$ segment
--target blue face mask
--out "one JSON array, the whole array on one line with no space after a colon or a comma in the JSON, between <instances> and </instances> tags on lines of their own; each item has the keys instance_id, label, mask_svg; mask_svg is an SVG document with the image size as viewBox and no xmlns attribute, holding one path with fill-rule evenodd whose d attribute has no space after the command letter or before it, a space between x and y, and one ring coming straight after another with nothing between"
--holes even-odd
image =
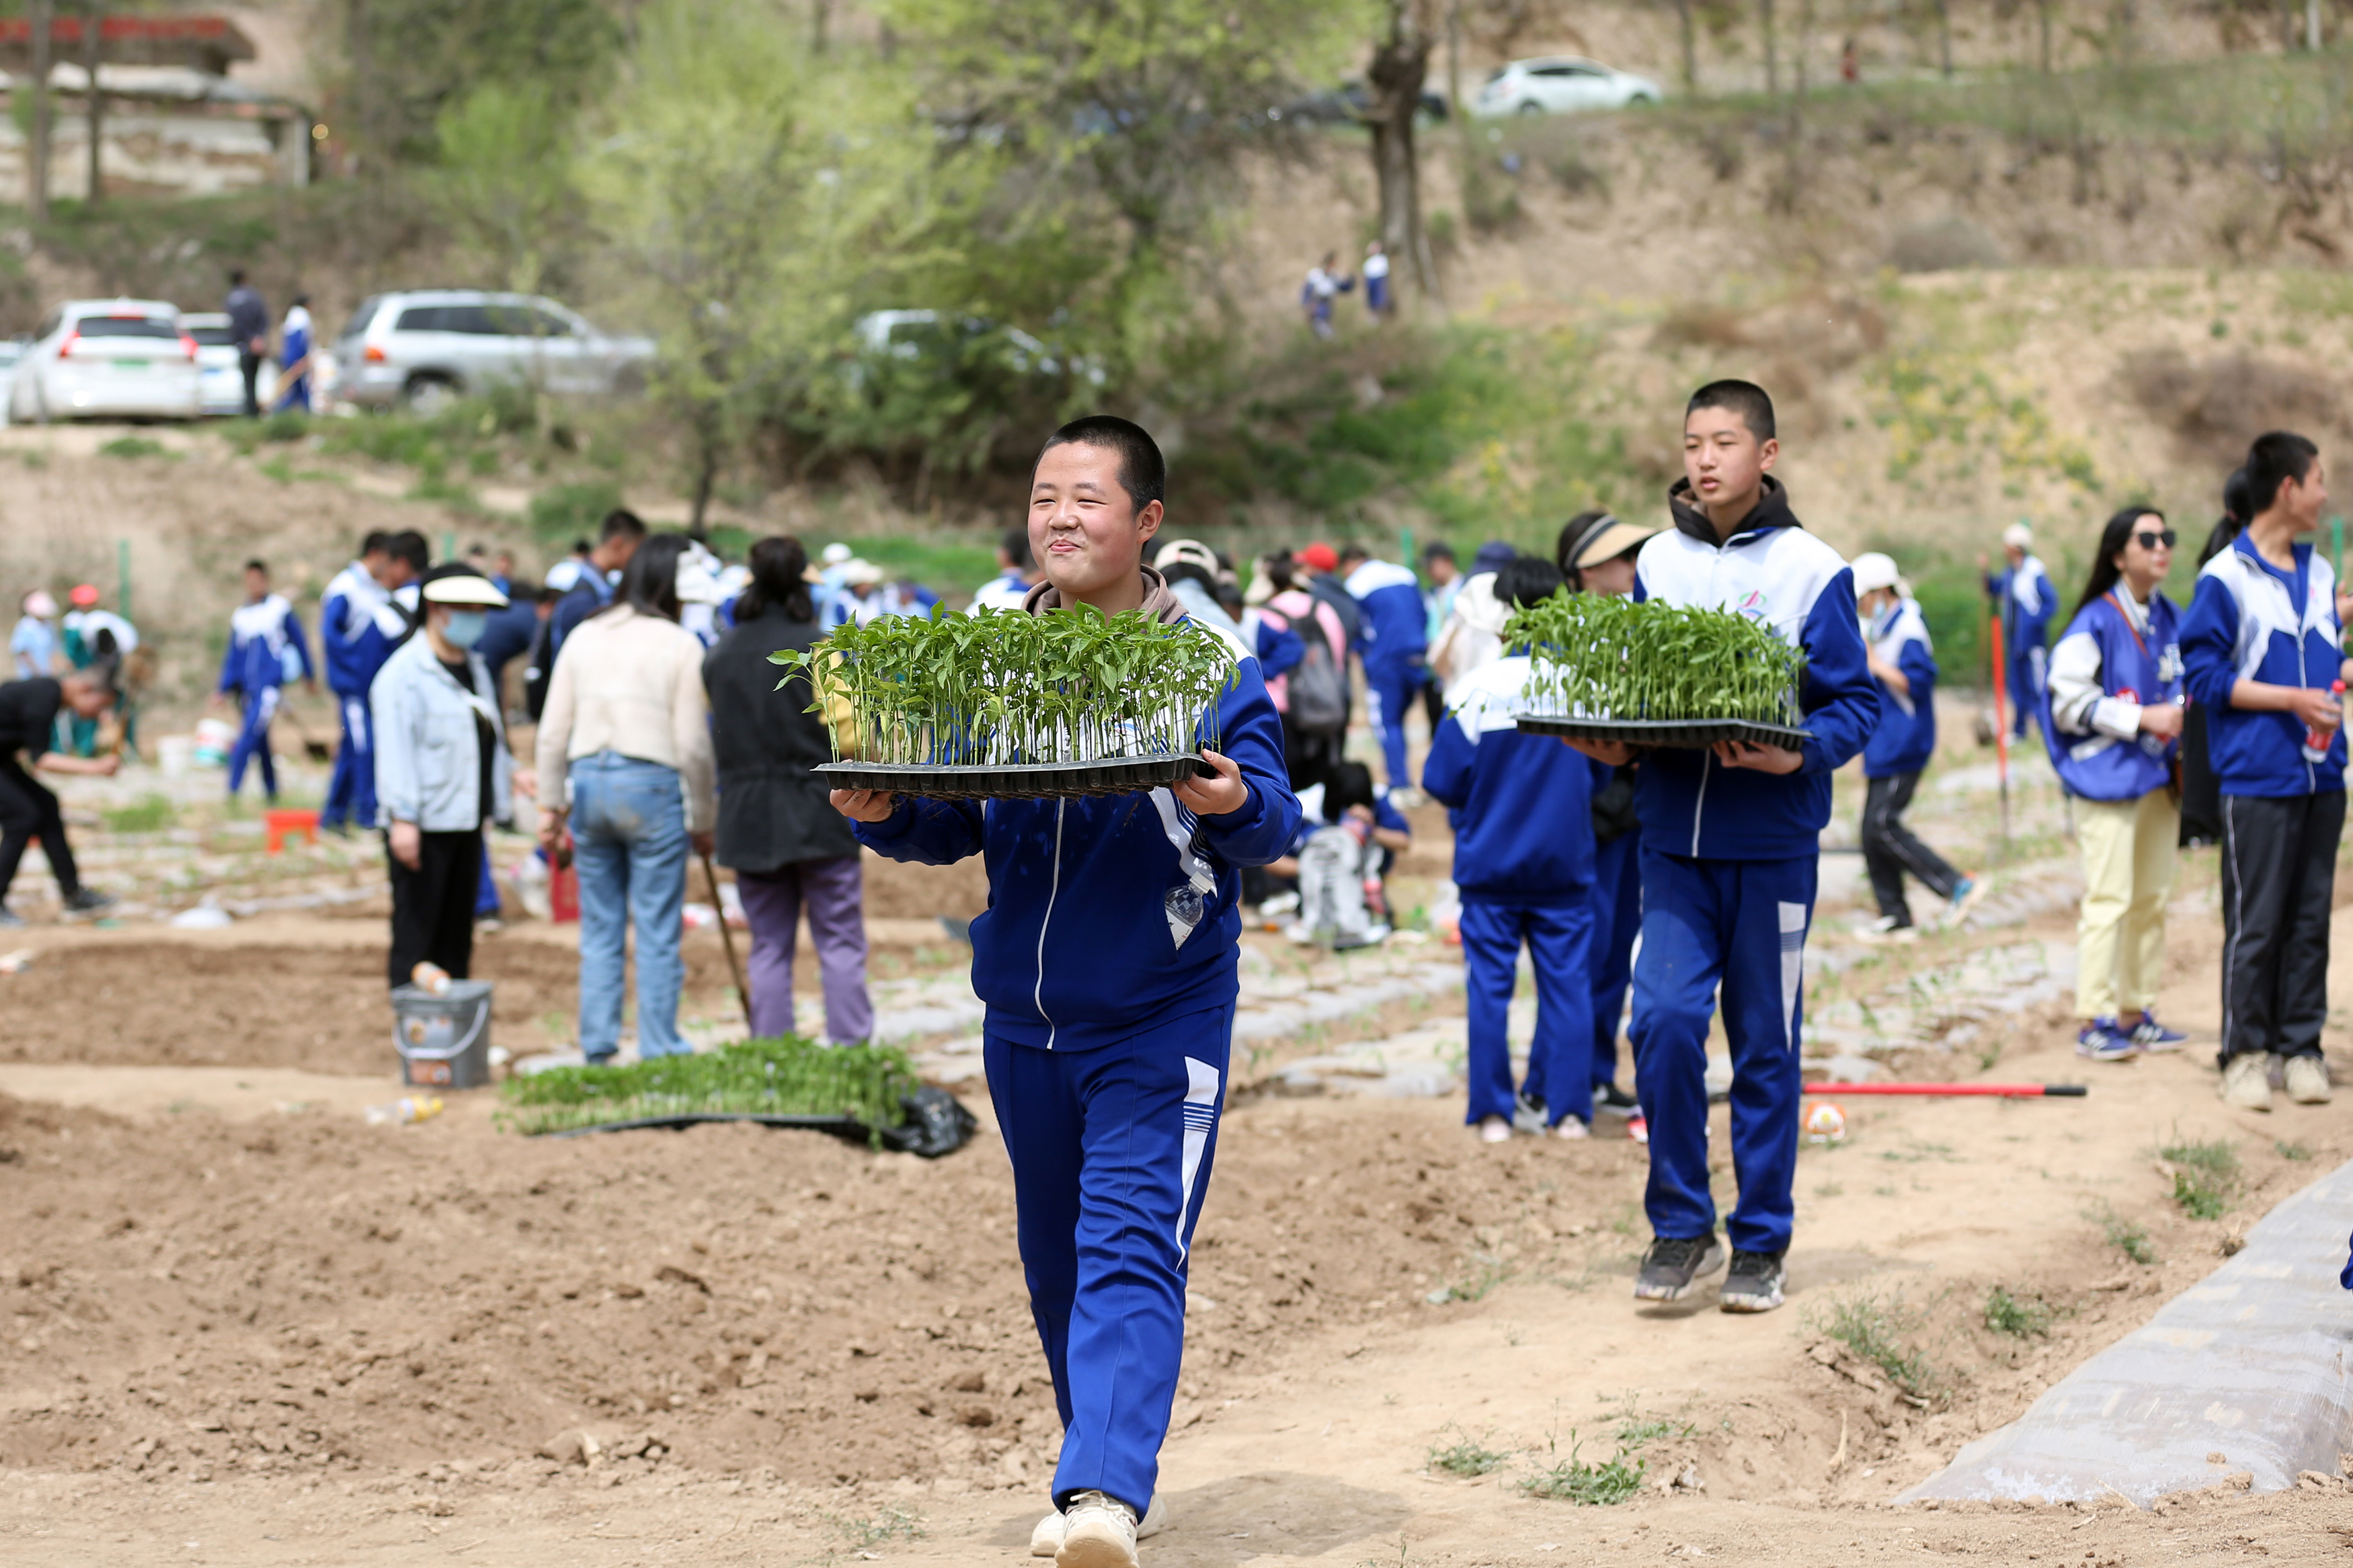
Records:
<instances>
[{"instance_id":1,"label":"blue face mask","mask_svg":"<svg viewBox=\"0 0 2353 1568\"><path fill-rule=\"evenodd\" d=\"M452 610L442 633L447 641L459 647L471 649L486 631L487 613L480 610Z\"/></svg>"}]
</instances>

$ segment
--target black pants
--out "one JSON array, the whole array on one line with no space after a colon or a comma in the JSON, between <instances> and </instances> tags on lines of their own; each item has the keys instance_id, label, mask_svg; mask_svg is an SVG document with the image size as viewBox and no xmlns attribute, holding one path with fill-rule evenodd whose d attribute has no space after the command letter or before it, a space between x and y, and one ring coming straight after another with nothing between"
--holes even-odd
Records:
<instances>
[{"instance_id":1,"label":"black pants","mask_svg":"<svg viewBox=\"0 0 2353 1568\"><path fill-rule=\"evenodd\" d=\"M12 754L0 755L0 901L4 901L28 843L37 837L58 879L61 894L69 898L80 888L56 795L26 773Z\"/></svg>"},{"instance_id":2,"label":"black pants","mask_svg":"<svg viewBox=\"0 0 2353 1568\"><path fill-rule=\"evenodd\" d=\"M483 846L480 831L422 833L418 868L412 871L387 852L393 903L391 943L388 963L389 983L396 987L410 984L415 965L427 960L459 979L470 978L474 913Z\"/></svg>"},{"instance_id":3,"label":"black pants","mask_svg":"<svg viewBox=\"0 0 2353 1568\"><path fill-rule=\"evenodd\" d=\"M243 389L244 413L247 417L257 417L259 412L257 389L258 372L262 362L260 356L247 350L240 350L239 365Z\"/></svg>"},{"instance_id":4,"label":"black pants","mask_svg":"<svg viewBox=\"0 0 2353 1568\"><path fill-rule=\"evenodd\" d=\"M1892 919L1899 928L1914 923L1904 891L1904 876L1907 871L1944 899L1949 900L1963 879L1952 866L1912 833L1900 818L1911 802L1920 776L1918 773L1869 779L1862 828L1862 846L1868 875L1882 914Z\"/></svg>"},{"instance_id":5,"label":"black pants","mask_svg":"<svg viewBox=\"0 0 2353 1568\"><path fill-rule=\"evenodd\" d=\"M2346 818L2346 795L2340 790L2281 799L2222 795L2222 898L2224 922L2222 1059L2251 1052L2318 1056L2326 1010L2335 861Z\"/></svg>"},{"instance_id":6,"label":"black pants","mask_svg":"<svg viewBox=\"0 0 2353 1568\"><path fill-rule=\"evenodd\" d=\"M1286 724L1284 730L1285 765L1293 792L1327 781L1332 769L1342 760L1345 732L1323 733L1303 732Z\"/></svg>"},{"instance_id":7,"label":"black pants","mask_svg":"<svg viewBox=\"0 0 2353 1568\"><path fill-rule=\"evenodd\" d=\"M2192 702L2185 709L2179 751L2182 787L2179 844L2183 847L2218 843L2221 837L2220 782L2210 761L2207 713L2203 704Z\"/></svg>"}]
</instances>

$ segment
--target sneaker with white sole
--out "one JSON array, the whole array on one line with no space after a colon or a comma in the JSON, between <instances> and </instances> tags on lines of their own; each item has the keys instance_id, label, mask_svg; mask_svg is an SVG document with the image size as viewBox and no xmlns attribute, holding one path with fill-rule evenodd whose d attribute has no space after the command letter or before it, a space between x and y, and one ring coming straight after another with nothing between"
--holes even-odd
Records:
<instances>
[{"instance_id":1,"label":"sneaker with white sole","mask_svg":"<svg viewBox=\"0 0 2353 1568\"><path fill-rule=\"evenodd\" d=\"M2141 1019L2129 1032L2130 1040L2142 1052L2154 1054L2176 1051L2188 1042L2188 1035L2167 1027L2157 1020L2152 1010L2144 1009Z\"/></svg>"},{"instance_id":2,"label":"sneaker with white sole","mask_svg":"<svg viewBox=\"0 0 2353 1568\"><path fill-rule=\"evenodd\" d=\"M1592 1094L1596 1113L1625 1118L1640 1114L1639 1101L1614 1083L1594 1085Z\"/></svg>"},{"instance_id":3,"label":"sneaker with white sole","mask_svg":"<svg viewBox=\"0 0 2353 1568\"><path fill-rule=\"evenodd\" d=\"M2223 1065L2220 1092L2226 1103L2237 1108L2263 1111L2271 1110L2271 1092L2268 1080L2271 1058L2267 1052L2253 1051L2233 1056Z\"/></svg>"},{"instance_id":4,"label":"sneaker with white sole","mask_svg":"<svg viewBox=\"0 0 2353 1568\"><path fill-rule=\"evenodd\" d=\"M1094 1489L1075 1493L1065 1514L1063 1539L1055 1558L1059 1568L1137 1568L1138 1517L1128 1505Z\"/></svg>"},{"instance_id":5,"label":"sneaker with white sole","mask_svg":"<svg viewBox=\"0 0 2353 1568\"><path fill-rule=\"evenodd\" d=\"M1590 1126L1574 1116L1566 1116L1550 1130L1550 1135L1557 1139L1575 1141L1588 1140L1591 1135Z\"/></svg>"},{"instance_id":6,"label":"sneaker with white sole","mask_svg":"<svg viewBox=\"0 0 2353 1568\"><path fill-rule=\"evenodd\" d=\"M2118 1029L2116 1019L2101 1018L2088 1021L2079 1032L2075 1048L2078 1056L2091 1060L2111 1062L2129 1061L2137 1056L2138 1048L2131 1037Z\"/></svg>"},{"instance_id":7,"label":"sneaker with white sole","mask_svg":"<svg viewBox=\"0 0 2353 1568\"><path fill-rule=\"evenodd\" d=\"M2299 1054L2286 1058L2284 1068L2284 1088L2292 1100L2298 1104L2327 1104L2331 1099L2329 1078L2325 1060L2321 1057L2309 1054Z\"/></svg>"},{"instance_id":8,"label":"sneaker with white sole","mask_svg":"<svg viewBox=\"0 0 2353 1568\"><path fill-rule=\"evenodd\" d=\"M1899 922L1895 917L1883 915L1857 928L1854 932L1857 939L1868 944L1891 943L1909 943L1918 941L1919 932L1909 921Z\"/></svg>"},{"instance_id":9,"label":"sneaker with white sole","mask_svg":"<svg viewBox=\"0 0 2353 1568\"><path fill-rule=\"evenodd\" d=\"M1057 1510L1041 1519L1034 1529L1030 1542L1029 1555L1039 1558L1056 1558L1063 1543L1067 1529L1067 1517ZM1136 1526L1135 1537L1139 1541L1156 1535L1166 1527L1166 1509L1162 1498L1155 1496L1143 1519Z\"/></svg>"},{"instance_id":10,"label":"sneaker with white sole","mask_svg":"<svg viewBox=\"0 0 2353 1568\"><path fill-rule=\"evenodd\" d=\"M1638 1144L1647 1145L1650 1140L1647 1118L1638 1110L1629 1119L1627 1126L1629 1140Z\"/></svg>"},{"instance_id":11,"label":"sneaker with white sole","mask_svg":"<svg viewBox=\"0 0 2353 1568\"><path fill-rule=\"evenodd\" d=\"M1698 1238L1655 1238L1644 1258L1636 1281L1635 1297L1641 1300L1670 1301L1681 1300L1692 1290L1697 1280L1724 1267L1725 1251L1713 1234Z\"/></svg>"},{"instance_id":12,"label":"sneaker with white sole","mask_svg":"<svg viewBox=\"0 0 2353 1568\"><path fill-rule=\"evenodd\" d=\"M1783 1304L1786 1251L1759 1252L1736 1248L1720 1297L1721 1310L1736 1313L1757 1313L1772 1310Z\"/></svg>"},{"instance_id":13,"label":"sneaker with white sole","mask_svg":"<svg viewBox=\"0 0 2353 1568\"><path fill-rule=\"evenodd\" d=\"M1947 926L1960 925L1983 900L1989 890L1982 879L1965 877L1957 887L1949 901L1945 919Z\"/></svg>"},{"instance_id":14,"label":"sneaker with white sole","mask_svg":"<svg viewBox=\"0 0 2353 1568\"><path fill-rule=\"evenodd\" d=\"M1511 1120L1500 1115L1489 1115L1477 1123L1477 1132L1481 1142L1492 1144L1507 1142L1513 1135L1513 1125Z\"/></svg>"}]
</instances>

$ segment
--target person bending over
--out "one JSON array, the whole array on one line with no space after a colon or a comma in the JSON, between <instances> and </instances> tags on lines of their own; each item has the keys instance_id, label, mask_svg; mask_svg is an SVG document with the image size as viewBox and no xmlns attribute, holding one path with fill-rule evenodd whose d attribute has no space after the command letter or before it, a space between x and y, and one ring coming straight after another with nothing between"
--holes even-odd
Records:
<instances>
[{"instance_id":1,"label":"person bending over","mask_svg":"<svg viewBox=\"0 0 2353 1568\"><path fill-rule=\"evenodd\" d=\"M120 763L113 753L83 760L55 750L55 724L61 708L79 719L94 721L116 701L113 665L102 659L60 677L42 676L0 684L0 930L26 924L5 903L9 889L27 845L37 839L58 882L64 910L69 913L92 913L111 907L116 900L81 885L55 795L35 780L18 760L20 752L32 757L34 769L61 775L112 776Z\"/></svg>"}]
</instances>

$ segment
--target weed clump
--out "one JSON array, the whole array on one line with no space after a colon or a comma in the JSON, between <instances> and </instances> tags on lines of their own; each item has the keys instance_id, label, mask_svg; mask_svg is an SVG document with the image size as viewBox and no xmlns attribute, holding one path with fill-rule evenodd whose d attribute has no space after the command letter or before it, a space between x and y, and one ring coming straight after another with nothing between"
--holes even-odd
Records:
<instances>
[{"instance_id":1,"label":"weed clump","mask_svg":"<svg viewBox=\"0 0 2353 1568\"><path fill-rule=\"evenodd\" d=\"M1917 1399L1930 1399L1943 1392L1934 1365L1910 1338L1919 1326L1918 1315L1907 1308L1900 1292L1883 1297L1873 1292L1864 1292L1832 1300L1808 1315L1808 1326L1841 1344L1856 1357L1879 1368L1902 1391Z\"/></svg>"},{"instance_id":2,"label":"weed clump","mask_svg":"<svg viewBox=\"0 0 2353 1568\"><path fill-rule=\"evenodd\" d=\"M2055 1314L2052 1308L2040 1300L2015 1297L2004 1287L1998 1284L1990 1289L1982 1314L1986 1327L1992 1331L2021 1339L2046 1335Z\"/></svg>"},{"instance_id":3,"label":"weed clump","mask_svg":"<svg viewBox=\"0 0 2353 1568\"><path fill-rule=\"evenodd\" d=\"M2225 1140L2177 1141L2159 1149L2158 1155L2172 1170L2175 1202L2192 1218L2206 1220L2218 1219L2228 1207L2238 1188L2241 1165L2234 1148Z\"/></svg>"},{"instance_id":4,"label":"weed clump","mask_svg":"<svg viewBox=\"0 0 2353 1568\"><path fill-rule=\"evenodd\" d=\"M1431 1468L1464 1479L1484 1476L1499 1468L1508 1461L1508 1453L1488 1448L1481 1441L1458 1433L1459 1440L1450 1446L1432 1445L1428 1451L1428 1463Z\"/></svg>"},{"instance_id":5,"label":"weed clump","mask_svg":"<svg viewBox=\"0 0 2353 1568\"><path fill-rule=\"evenodd\" d=\"M1726 611L1683 608L1657 601L1563 593L1514 612L1503 633L1509 650L1530 652L1534 668L1526 689L1527 711L1535 716L1617 720L1731 720L1795 727L1803 721L1798 696L1805 656L1762 621Z\"/></svg>"},{"instance_id":6,"label":"weed clump","mask_svg":"<svg viewBox=\"0 0 2353 1568\"><path fill-rule=\"evenodd\" d=\"M2151 1266L2159 1260L2145 1227L2110 1210L2104 1210L2091 1216L2102 1226L2105 1242L2124 1253L2128 1259L2139 1265Z\"/></svg>"},{"instance_id":7,"label":"weed clump","mask_svg":"<svg viewBox=\"0 0 2353 1568\"><path fill-rule=\"evenodd\" d=\"M2274 1140L2274 1149L2280 1157L2294 1162L2306 1162L2314 1158L2314 1152L2309 1146L2299 1141Z\"/></svg>"},{"instance_id":8,"label":"weed clump","mask_svg":"<svg viewBox=\"0 0 2353 1568\"><path fill-rule=\"evenodd\" d=\"M1639 1491L1648 1462L1621 1447L1608 1462L1589 1463L1579 1458L1581 1447L1573 1430L1571 1454L1519 1483L1520 1489L1530 1498L1564 1501L1581 1506L1606 1506L1626 1501ZM1556 1441L1549 1447L1556 1457Z\"/></svg>"}]
</instances>

